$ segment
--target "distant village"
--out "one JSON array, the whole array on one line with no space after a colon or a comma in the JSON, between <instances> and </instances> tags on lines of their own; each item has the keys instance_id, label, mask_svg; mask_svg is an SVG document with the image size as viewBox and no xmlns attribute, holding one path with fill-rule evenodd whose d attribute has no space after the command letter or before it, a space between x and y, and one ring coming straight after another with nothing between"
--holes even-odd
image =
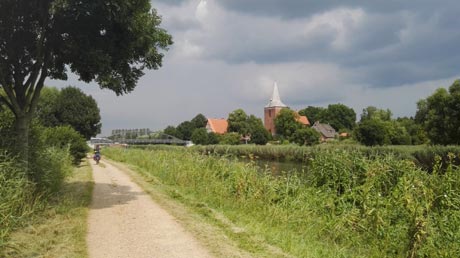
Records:
<instances>
[{"instance_id":1,"label":"distant village","mask_svg":"<svg viewBox=\"0 0 460 258\"><path fill-rule=\"evenodd\" d=\"M286 105L281 100L277 83L275 82L273 86L273 91L268 103L264 108L263 129L261 125L262 120L245 114L243 110L236 110L241 121L235 121L230 113L229 119L219 118L207 118L200 114L191 121L185 121L176 127L170 126L166 128L161 132L154 132L148 128L136 129L118 129L112 130L111 136L106 140L99 138L93 138L93 142L104 143L120 142L136 144L153 144L157 143L166 144L215 144L219 143L230 144L250 143L261 144L265 144L271 140L279 141L281 139L286 140L283 134L278 133L276 120L283 110L289 110L293 116L294 121L297 125L297 129L308 128L312 129L317 133L315 142L323 142L339 138L339 135L335 129L329 124L316 121L312 125L308 117L292 110ZM341 137L347 137L348 133L342 133ZM196 129L202 129L197 131L195 132Z\"/></svg>"}]
</instances>

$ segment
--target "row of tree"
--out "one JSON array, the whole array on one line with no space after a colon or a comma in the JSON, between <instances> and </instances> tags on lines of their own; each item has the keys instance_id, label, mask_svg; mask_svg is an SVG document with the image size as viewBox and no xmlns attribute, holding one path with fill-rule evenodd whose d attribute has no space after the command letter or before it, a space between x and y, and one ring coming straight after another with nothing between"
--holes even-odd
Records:
<instances>
[{"instance_id":1,"label":"row of tree","mask_svg":"<svg viewBox=\"0 0 460 258\"><path fill-rule=\"evenodd\" d=\"M442 88L438 89L430 96L417 102L417 112L415 117L401 117L394 119L391 111L371 106L364 108L358 122L355 111L343 104L332 104L327 107L318 107L310 106L297 112L289 109L282 109L275 119L275 126L277 135L273 138L263 125L262 120L252 115L247 115L241 108L230 113L228 117L228 133L222 136L207 132L205 128L207 120L201 113L190 121L183 122L176 127L170 126L165 129L165 133L187 140L191 140L198 144L214 144L218 143L235 144L241 143L242 136L250 136L250 143L257 144L264 144L273 139L295 143L302 145L311 145L319 143L320 136L317 131L301 124L298 120L300 115L307 116L311 124L318 122L330 124L338 132L345 132L359 142L365 145L416 145L429 143L446 145L460 143L460 81L456 80L448 89Z\"/></svg>"}]
</instances>

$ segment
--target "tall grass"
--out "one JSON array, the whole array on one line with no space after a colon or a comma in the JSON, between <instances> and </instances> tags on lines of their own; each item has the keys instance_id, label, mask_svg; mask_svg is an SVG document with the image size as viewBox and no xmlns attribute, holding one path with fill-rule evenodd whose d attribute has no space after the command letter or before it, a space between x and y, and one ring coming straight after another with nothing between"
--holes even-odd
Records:
<instances>
[{"instance_id":1,"label":"tall grass","mask_svg":"<svg viewBox=\"0 0 460 258\"><path fill-rule=\"evenodd\" d=\"M35 153L35 160L27 171L20 164L17 160L4 153L0 153L0 250L5 247L10 232L25 223L36 212L42 210L46 207L48 198L54 194L60 189L65 176L69 174L71 170L71 160L67 150L52 148L47 148L39 152Z\"/></svg>"},{"instance_id":2,"label":"tall grass","mask_svg":"<svg viewBox=\"0 0 460 258\"><path fill-rule=\"evenodd\" d=\"M26 174L20 167L16 165L16 161L12 158L5 154L0 154L0 249L5 248L7 237L11 231L13 229L23 222L34 210L38 202L36 201L40 198L34 195L35 187L27 178Z\"/></svg>"},{"instance_id":3,"label":"tall grass","mask_svg":"<svg viewBox=\"0 0 460 258\"><path fill-rule=\"evenodd\" d=\"M108 149L104 152L113 159L138 166L146 177L174 187L177 198L188 196L204 206L223 213L247 234L261 236L266 242L280 247L286 252L299 257L459 257L460 251L460 169L452 164L442 168L440 159L436 162L432 173L427 173L414 165L414 161L402 159L391 154L371 157L358 152L330 149L317 152L310 161L307 175L302 178L295 174L274 177L267 171L261 174L254 166L214 156L201 155L194 151L178 148L166 150L126 150ZM457 157L450 155L452 160Z\"/></svg>"}]
</instances>

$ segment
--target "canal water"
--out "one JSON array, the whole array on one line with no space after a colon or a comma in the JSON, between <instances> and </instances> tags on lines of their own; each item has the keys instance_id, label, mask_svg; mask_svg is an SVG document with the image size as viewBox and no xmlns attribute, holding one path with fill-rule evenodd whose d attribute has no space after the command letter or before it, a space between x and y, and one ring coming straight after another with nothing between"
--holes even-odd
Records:
<instances>
[{"instance_id":1,"label":"canal water","mask_svg":"<svg viewBox=\"0 0 460 258\"><path fill-rule=\"evenodd\" d=\"M260 170L264 172L268 172L275 176L283 175L288 174L294 173L299 174L304 174L307 170L307 164L303 163L295 162L283 162L267 160L254 160L250 161L246 159L245 158L244 162L251 162L255 164Z\"/></svg>"}]
</instances>

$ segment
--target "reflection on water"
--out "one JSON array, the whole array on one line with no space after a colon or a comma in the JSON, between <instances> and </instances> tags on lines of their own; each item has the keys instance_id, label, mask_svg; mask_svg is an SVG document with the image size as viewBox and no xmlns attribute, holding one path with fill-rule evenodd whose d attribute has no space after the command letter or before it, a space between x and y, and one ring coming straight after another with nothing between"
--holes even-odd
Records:
<instances>
[{"instance_id":1,"label":"reflection on water","mask_svg":"<svg viewBox=\"0 0 460 258\"><path fill-rule=\"evenodd\" d=\"M289 162L270 161L264 160L256 160L248 161L246 158L245 162L251 162L261 169L261 171L268 172L275 176L278 176L284 174L296 173L303 174L307 171L307 165L303 163Z\"/></svg>"}]
</instances>

